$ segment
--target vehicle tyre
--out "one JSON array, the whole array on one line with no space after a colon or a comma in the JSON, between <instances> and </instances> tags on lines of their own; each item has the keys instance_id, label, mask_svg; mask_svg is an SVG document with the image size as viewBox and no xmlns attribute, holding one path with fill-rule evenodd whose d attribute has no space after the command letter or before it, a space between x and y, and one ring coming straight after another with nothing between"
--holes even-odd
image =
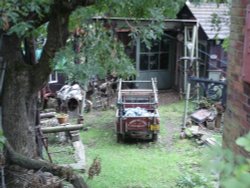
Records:
<instances>
[{"instance_id":1,"label":"vehicle tyre","mask_svg":"<svg viewBox=\"0 0 250 188\"><path fill-rule=\"evenodd\" d=\"M157 133L153 133L152 136L152 142L157 142L158 138L158 134Z\"/></svg>"},{"instance_id":2,"label":"vehicle tyre","mask_svg":"<svg viewBox=\"0 0 250 188\"><path fill-rule=\"evenodd\" d=\"M119 133L117 133L117 143L121 143L123 140L123 135Z\"/></svg>"}]
</instances>

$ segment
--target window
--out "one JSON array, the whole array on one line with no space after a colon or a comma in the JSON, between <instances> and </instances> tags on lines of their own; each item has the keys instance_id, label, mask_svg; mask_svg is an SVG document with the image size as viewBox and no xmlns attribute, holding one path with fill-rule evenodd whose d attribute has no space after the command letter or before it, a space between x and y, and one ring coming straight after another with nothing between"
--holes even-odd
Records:
<instances>
[{"instance_id":1,"label":"window","mask_svg":"<svg viewBox=\"0 0 250 188\"><path fill-rule=\"evenodd\" d=\"M146 43L141 43L140 46L140 69L141 71L152 70L157 70L168 69L169 59L169 40L165 37L163 37L161 41L152 41L152 44L151 49L148 49L145 44Z\"/></svg>"},{"instance_id":2,"label":"window","mask_svg":"<svg viewBox=\"0 0 250 188\"><path fill-rule=\"evenodd\" d=\"M50 85L52 83L57 83L58 81L58 75L57 71L53 71L50 75L49 77L49 81Z\"/></svg>"}]
</instances>

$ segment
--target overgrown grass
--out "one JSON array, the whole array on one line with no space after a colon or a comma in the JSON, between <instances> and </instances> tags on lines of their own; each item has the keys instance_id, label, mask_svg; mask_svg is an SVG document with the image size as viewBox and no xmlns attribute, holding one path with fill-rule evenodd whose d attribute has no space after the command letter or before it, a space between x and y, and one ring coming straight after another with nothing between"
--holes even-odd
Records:
<instances>
[{"instance_id":1,"label":"overgrown grass","mask_svg":"<svg viewBox=\"0 0 250 188\"><path fill-rule=\"evenodd\" d=\"M74 150L72 146L71 145L61 144L56 144L54 143L49 145L49 152L51 152L50 154L53 161L53 163L58 164L67 164L74 163ZM47 154L44 154L45 157L48 161L48 157Z\"/></svg>"},{"instance_id":2,"label":"overgrown grass","mask_svg":"<svg viewBox=\"0 0 250 188\"><path fill-rule=\"evenodd\" d=\"M88 131L81 133L81 138L84 143L86 148L87 166L89 167L96 156L100 156L102 168L100 175L91 180L86 180L90 188L166 188L177 187L176 181L186 172L191 171L200 172L201 170L202 153L205 151L203 147L199 147L191 141L177 139L179 132L177 131L170 133L174 135L168 135L167 126L174 126L178 127L181 125L184 106L184 102L179 102L174 104L159 107L161 119L161 127L160 140L155 144L147 142L136 142L138 141L120 144L116 143L116 135L114 129L115 115L115 111L111 110L100 112L92 112L85 115L85 119L84 126L89 127ZM171 147L168 141L164 142L166 136L174 137ZM87 178L87 174L83 175L88 179Z\"/></svg>"}]
</instances>

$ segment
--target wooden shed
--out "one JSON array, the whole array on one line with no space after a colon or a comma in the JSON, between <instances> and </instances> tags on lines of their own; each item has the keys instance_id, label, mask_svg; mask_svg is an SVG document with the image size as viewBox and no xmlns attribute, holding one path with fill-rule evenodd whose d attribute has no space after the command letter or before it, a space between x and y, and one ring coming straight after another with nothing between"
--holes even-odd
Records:
<instances>
[{"instance_id":1,"label":"wooden shed","mask_svg":"<svg viewBox=\"0 0 250 188\"><path fill-rule=\"evenodd\" d=\"M139 80L149 80L153 77L157 79L158 83L158 88L162 90L173 88L178 82L176 84L176 68L177 70L176 62L184 55L188 56L192 55L188 51L188 46L184 44L188 42L193 44L191 48L192 54L193 57L198 55L194 49L198 46L198 26L196 20L176 19L164 19L165 31L161 39L152 41L152 46L149 50L139 36L135 40L131 41L132 39L130 36L131 31L128 25L139 24L146 25L151 23L154 19L139 19L115 17L97 17L93 19L107 23L113 27L116 32L118 39L124 43L126 52L135 62L135 67L137 72L136 79Z\"/></svg>"},{"instance_id":2,"label":"wooden shed","mask_svg":"<svg viewBox=\"0 0 250 188\"><path fill-rule=\"evenodd\" d=\"M187 1L183 8L179 12L177 15L177 19L186 19L197 20L199 27L199 56L206 64L206 70L222 69L225 72L227 64L227 52L223 49L222 45L225 39L229 38L230 26L230 17L229 12L230 8L228 4L206 3L191 3Z\"/></svg>"},{"instance_id":3,"label":"wooden shed","mask_svg":"<svg viewBox=\"0 0 250 188\"><path fill-rule=\"evenodd\" d=\"M229 7L223 4L218 5L214 3L206 3L192 4L187 2L179 12L176 17L176 19L164 19L165 31L160 41L158 40L152 41L152 45L151 49L146 48L146 46L139 37L132 41L131 34L130 25L142 24L143 25L151 24L154 19L139 19L119 17L94 17L92 21L100 21L108 27L114 30L119 40L125 44L126 53L134 60L137 73L136 78L138 80L149 80L153 77L157 78L159 90L164 90L172 88L175 88L185 94L187 78L187 73L185 70L188 65L187 60L180 60L182 56L192 59L198 59L202 61L195 61L196 67L195 76L200 77L209 77L208 70L215 71L221 70L225 72L227 61L227 54L222 47L222 43L229 34L229 17L228 15Z\"/></svg>"},{"instance_id":4,"label":"wooden shed","mask_svg":"<svg viewBox=\"0 0 250 188\"><path fill-rule=\"evenodd\" d=\"M227 4L205 3L194 4L187 1L181 10L177 14L176 19L165 19L165 32L160 41L152 41L152 48L147 50L146 46L139 37L131 43L130 31L129 26L125 27L129 23L135 24L135 19L131 18L109 17L108 18L100 17L94 18L110 24L114 27L118 37L126 46L126 53L136 62L135 65L137 72L136 80L147 80L154 76L158 81L158 88L163 90L173 88L180 90L185 94L187 78L185 69L188 65L187 61L180 62L180 57L195 58L200 60L196 62L196 71L195 76L200 77L207 77L217 79L214 75L225 74L227 63L227 54L222 45L223 41L229 36L229 8ZM141 19L136 20L136 24L150 24L153 19Z\"/></svg>"}]
</instances>

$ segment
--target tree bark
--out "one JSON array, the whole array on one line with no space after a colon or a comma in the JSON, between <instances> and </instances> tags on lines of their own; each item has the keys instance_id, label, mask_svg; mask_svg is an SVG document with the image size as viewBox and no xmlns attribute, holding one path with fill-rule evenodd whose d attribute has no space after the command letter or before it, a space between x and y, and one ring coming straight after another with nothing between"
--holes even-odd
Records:
<instances>
[{"instance_id":1,"label":"tree bark","mask_svg":"<svg viewBox=\"0 0 250 188\"><path fill-rule=\"evenodd\" d=\"M36 120L37 98L38 92L48 80L49 75L51 72L51 61L59 48L65 45L68 34L68 25L70 13L78 6L85 6L95 2L90 0L69 1L67 0L54 0L50 6L50 10L49 14L45 15L40 19L32 10L27 19L34 22L34 27L37 27L48 21L47 38L47 42L43 49L42 55L38 63L35 64L27 62L27 58L23 58L28 54L23 54L22 42L25 37L19 37L14 34L9 34L5 33L9 27L4 30L0 30L0 54L6 63L6 74L0 104L2 107L3 132L9 143L16 153L25 156L32 160L38 156L37 151L35 128ZM18 165L23 165L25 168L25 162ZM77 181L77 177L76 179L72 179L72 181ZM37 163L32 163L30 164L34 165ZM13 23L10 24L10 28L13 24ZM23 18L21 15L19 19ZM24 17L24 23L26 20Z\"/></svg>"},{"instance_id":2,"label":"tree bark","mask_svg":"<svg viewBox=\"0 0 250 188\"><path fill-rule=\"evenodd\" d=\"M25 61L22 46L23 39L14 34L8 35L6 34L2 35L2 48L0 49L0 53L7 65L2 99L3 113L3 128L4 134L12 147L19 153L31 158L37 157L37 154L35 138L35 122L37 103L37 98L38 92L48 80L49 75L52 69L50 63L56 52L61 47L65 45L65 42L68 36L68 24L70 12L65 11L62 6L60 1L56 0L54 4L51 5L48 28L47 42L43 50L42 56L38 64L31 64Z\"/></svg>"},{"instance_id":3,"label":"tree bark","mask_svg":"<svg viewBox=\"0 0 250 188\"><path fill-rule=\"evenodd\" d=\"M37 96L36 93L30 93L31 85L31 79L29 72L31 66L24 63L21 48L21 40L17 36L13 35L4 35L2 41L4 47L2 50L3 58L7 65L6 70L5 82L4 83L2 100L3 112L3 128L4 134L7 139L12 146L16 151L29 157L36 157L35 129L36 101Z\"/></svg>"}]
</instances>

